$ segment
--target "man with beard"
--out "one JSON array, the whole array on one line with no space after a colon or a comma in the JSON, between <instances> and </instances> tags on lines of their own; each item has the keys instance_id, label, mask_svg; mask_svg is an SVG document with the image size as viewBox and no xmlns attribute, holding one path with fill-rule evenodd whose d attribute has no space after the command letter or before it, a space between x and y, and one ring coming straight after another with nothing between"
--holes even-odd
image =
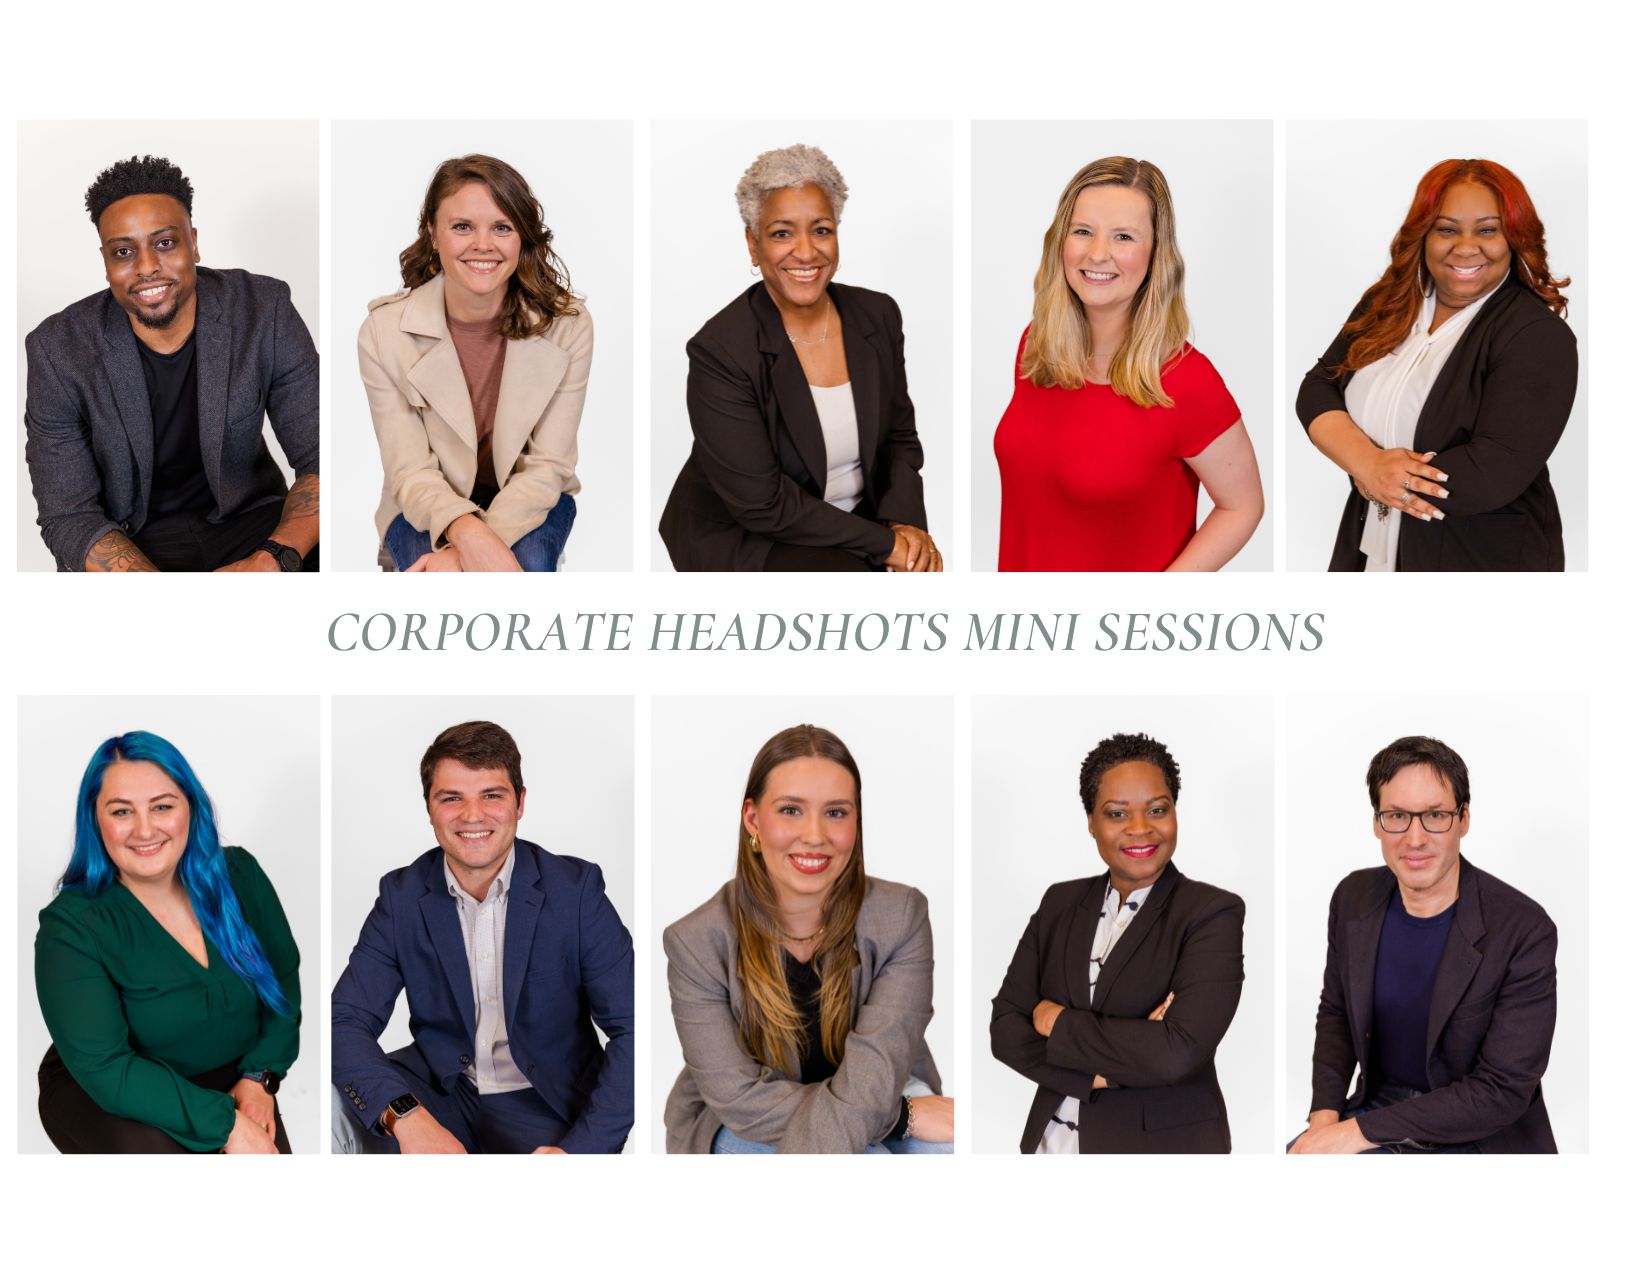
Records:
<instances>
[{"instance_id":1,"label":"man with beard","mask_svg":"<svg viewBox=\"0 0 1650 1275\"><path fill-rule=\"evenodd\" d=\"M319 523L318 358L285 282L239 270L203 268L192 219L193 188L186 176L166 159L148 156L120 161L99 174L85 195L109 286L43 321L27 338L26 452L42 533L61 571L207 570L290 571L318 568ZM297 480L290 490L262 437L265 412Z\"/></svg>"}]
</instances>

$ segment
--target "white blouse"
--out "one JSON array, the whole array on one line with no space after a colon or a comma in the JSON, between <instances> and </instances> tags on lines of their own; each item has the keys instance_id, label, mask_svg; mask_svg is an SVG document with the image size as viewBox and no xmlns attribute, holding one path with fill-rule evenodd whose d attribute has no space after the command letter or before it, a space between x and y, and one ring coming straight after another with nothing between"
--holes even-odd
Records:
<instances>
[{"instance_id":1,"label":"white blouse","mask_svg":"<svg viewBox=\"0 0 1650 1275\"><path fill-rule=\"evenodd\" d=\"M857 419L851 391L851 381L834 387L809 386L824 435L826 454L827 479L823 495L825 502L850 512L859 502L864 490L863 472L860 459Z\"/></svg>"},{"instance_id":2,"label":"white blouse","mask_svg":"<svg viewBox=\"0 0 1650 1275\"><path fill-rule=\"evenodd\" d=\"M1394 351L1355 373L1346 390L1347 412L1377 447L1413 449L1418 418L1435 382L1457 344L1486 300L1507 283L1505 277L1495 290L1450 317L1435 331L1429 331L1436 308L1436 290L1429 290L1408 336ZM1378 502L1370 501L1359 549L1366 555L1365 571L1378 572L1395 570L1401 519L1407 516L1395 508L1383 519Z\"/></svg>"}]
</instances>

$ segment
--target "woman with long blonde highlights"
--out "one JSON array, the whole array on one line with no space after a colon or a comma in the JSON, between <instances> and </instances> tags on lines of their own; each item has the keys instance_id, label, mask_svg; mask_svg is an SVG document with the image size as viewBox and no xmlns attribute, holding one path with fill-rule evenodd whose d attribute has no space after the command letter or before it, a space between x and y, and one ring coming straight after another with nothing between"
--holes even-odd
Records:
<instances>
[{"instance_id":1,"label":"woman with long blonde highlights","mask_svg":"<svg viewBox=\"0 0 1650 1275\"><path fill-rule=\"evenodd\" d=\"M994 437L1002 484L999 570L1217 570L1238 553L1258 525L1264 505L1258 466L1238 408L1212 363L1187 342L1190 326L1183 297L1185 267L1176 239L1173 202L1163 172L1146 160L1112 156L1084 166L1066 185L1047 233L1034 287L1033 315L1017 354L1014 394ZM1200 487L1214 504L1200 527L1196 519Z\"/></svg>"},{"instance_id":2,"label":"woman with long blonde highlights","mask_svg":"<svg viewBox=\"0 0 1650 1275\"><path fill-rule=\"evenodd\" d=\"M1548 266L1544 226L1522 181L1506 167L1484 159L1449 159L1424 173L1391 245L1389 266L1364 295L1332 344L1302 381L1296 411L1313 444L1348 476L1349 489L1329 568L1352 571L1563 570L1562 521L1546 464L1567 425L1577 386L1576 337L1564 321L1568 278L1555 279Z\"/></svg>"},{"instance_id":3,"label":"woman with long blonde highlights","mask_svg":"<svg viewBox=\"0 0 1650 1275\"><path fill-rule=\"evenodd\" d=\"M860 770L842 740L824 728L804 724L782 731L764 744L752 764L741 811L734 878L706 903L665 930L671 1000L685 1065L666 1103L667 1149L672 1152L950 1152L953 1099L940 1096L940 1079L922 1034L932 1015L933 953L926 898L913 888L865 875Z\"/></svg>"}]
</instances>

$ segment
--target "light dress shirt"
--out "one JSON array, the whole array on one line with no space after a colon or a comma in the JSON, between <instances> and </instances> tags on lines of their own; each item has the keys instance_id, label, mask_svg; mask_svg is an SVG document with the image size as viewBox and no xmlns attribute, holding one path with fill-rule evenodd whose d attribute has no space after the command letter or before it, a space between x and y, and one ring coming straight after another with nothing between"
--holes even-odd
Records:
<instances>
[{"instance_id":1,"label":"light dress shirt","mask_svg":"<svg viewBox=\"0 0 1650 1275\"><path fill-rule=\"evenodd\" d=\"M1134 890L1126 905L1122 903L1119 894L1108 882L1102 915L1097 925L1091 948L1089 988L1091 1002L1099 973L1107 957L1150 893L1151 886ZM1035 1154L1077 1154L1080 1150L1078 1128L1081 1099L1067 1096L1048 1124ZM1065 1012L1080 1012L1068 1008Z\"/></svg>"},{"instance_id":2,"label":"light dress shirt","mask_svg":"<svg viewBox=\"0 0 1650 1275\"><path fill-rule=\"evenodd\" d=\"M457 906L477 1017L473 1061L465 1072L482 1096L531 1088L531 1083L517 1067L509 1050L503 1006L503 972L508 896L516 852L512 846L503 867L480 902L462 888L444 858L443 867L449 892Z\"/></svg>"},{"instance_id":3,"label":"light dress shirt","mask_svg":"<svg viewBox=\"0 0 1650 1275\"><path fill-rule=\"evenodd\" d=\"M850 511L860 502L864 487L863 472L860 459L857 420L851 389L851 381L835 387L810 386L825 441L827 477L822 499L838 508Z\"/></svg>"},{"instance_id":4,"label":"light dress shirt","mask_svg":"<svg viewBox=\"0 0 1650 1275\"><path fill-rule=\"evenodd\" d=\"M1485 302L1508 282L1505 277L1495 290L1450 317L1436 332L1428 332L1437 307L1435 289L1429 289L1408 336L1394 351L1355 373L1346 390L1346 409L1356 424L1381 448L1413 449L1418 418L1435 382L1457 344ZM1401 518L1409 516L1394 507L1384 519L1378 502L1370 501L1359 549L1366 555L1365 571L1395 571ZM1439 501L1438 506L1447 512L1447 502Z\"/></svg>"}]
</instances>

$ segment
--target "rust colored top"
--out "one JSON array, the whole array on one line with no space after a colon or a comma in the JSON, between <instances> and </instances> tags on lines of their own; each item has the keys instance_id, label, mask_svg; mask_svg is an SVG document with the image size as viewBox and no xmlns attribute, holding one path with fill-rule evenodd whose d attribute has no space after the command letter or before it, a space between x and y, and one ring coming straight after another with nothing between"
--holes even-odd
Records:
<instances>
[{"instance_id":1,"label":"rust colored top","mask_svg":"<svg viewBox=\"0 0 1650 1275\"><path fill-rule=\"evenodd\" d=\"M448 315L447 321L469 392L477 437L477 465L475 485L468 497L485 508L499 489L492 458L492 436L505 358L507 341L498 328L496 320L473 322L459 321Z\"/></svg>"}]
</instances>

